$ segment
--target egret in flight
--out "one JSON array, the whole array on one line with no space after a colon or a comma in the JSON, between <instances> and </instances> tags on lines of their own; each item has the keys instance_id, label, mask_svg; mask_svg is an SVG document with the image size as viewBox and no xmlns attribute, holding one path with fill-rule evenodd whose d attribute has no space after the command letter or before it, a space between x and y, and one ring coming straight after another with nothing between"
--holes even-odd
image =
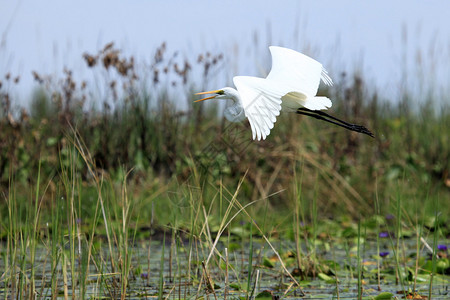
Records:
<instances>
[{"instance_id":1,"label":"egret in flight","mask_svg":"<svg viewBox=\"0 0 450 300\"><path fill-rule=\"evenodd\" d=\"M199 93L195 95L213 94L214 95L195 101L196 102L212 99L229 99L233 103L225 109L224 114L227 119L232 122L241 122L247 117L251 127L253 139L264 140L269 134L281 110L294 112L321 120L358 132L375 137L365 126L348 123L332 116L322 111L331 107L332 103L329 98L317 95L320 79L329 87L334 83L321 63L303 54L287 48L271 46L270 50L272 58L272 69L266 78L262 78L247 76L234 76L233 81L237 89L227 87L217 90Z\"/></svg>"}]
</instances>

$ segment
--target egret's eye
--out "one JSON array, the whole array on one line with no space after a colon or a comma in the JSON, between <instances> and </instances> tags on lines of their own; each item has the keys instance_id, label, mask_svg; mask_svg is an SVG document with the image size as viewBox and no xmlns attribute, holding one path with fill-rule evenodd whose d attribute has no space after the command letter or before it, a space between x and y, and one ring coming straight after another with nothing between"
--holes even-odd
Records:
<instances>
[{"instance_id":1,"label":"egret's eye","mask_svg":"<svg viewBox=\"0 0 450 300\"><path fill-rule=\"evenodd\" d=\"M222 95L225 93L223 92L225 91L221 90L217 92L217 94Z\"/></svg>"}]
</instances>

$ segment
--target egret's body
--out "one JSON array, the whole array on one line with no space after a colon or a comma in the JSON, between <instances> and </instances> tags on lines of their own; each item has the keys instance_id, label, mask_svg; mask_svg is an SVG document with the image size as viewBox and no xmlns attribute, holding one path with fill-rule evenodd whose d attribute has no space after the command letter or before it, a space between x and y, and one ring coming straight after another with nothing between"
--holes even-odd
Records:
<instances>
[{"instance_id":1,"label":"egret's body","mask_svg":"<svg viewBox=\"0 0 450 300\"><path fill-rule=\"evenodd\" d=\"M320 63L309 57L293 50L280 47L270 46L272 57L272 69L266 78L262 78L247 76L235 76L233 81L237 89L226 87L219 90L204 92L197 94L216 94L213 96L198 100L195 102L211 99L227 99L232 101L231 105L227 106L224 112L225 116L229 121L238 122L248 118L253 134L253 139L264 140L269 134L281 110L295 112L323 120L348 129L373 136L373 134L363 126L347 123L331 116L321 111L333 106L331 100L326 97L317 96L320 79L329 86L333 84L332 79L328 76L327 72Z\"/></svg>"}]
</instances>

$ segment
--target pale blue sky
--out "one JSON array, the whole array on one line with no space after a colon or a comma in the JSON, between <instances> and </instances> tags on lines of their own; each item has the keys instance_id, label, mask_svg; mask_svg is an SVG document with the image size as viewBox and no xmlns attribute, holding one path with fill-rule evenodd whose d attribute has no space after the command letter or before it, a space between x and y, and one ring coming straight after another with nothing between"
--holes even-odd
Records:
<instances>
[{"instance_id":1,"label":"pale blue sky","mask_svg":"<svg viewBox=\"0 0 450 300\"><path fill-rule=\"evenodd\" d=\"M270 66L269 53L267 48L270 44L287 46L307 53L323 63L335 79L342 70L352 70L362 67L367 80L373 80L378 87L385 90L387 97L395 98L398 94L403 71L407 71L410 84L416 86L419 80L429 87L429 81L436 81L435 89L450 91L450 1L421 1L409 0L387 1L269 1L265 0L253 1L146 1L142 0L120 1L86 1L24 0L20 1L0 0L0 76L9 71L22 77L20 85L21 94L31 91L32 82L31 69L44 73L59 73L65 65L74 70L77 77L85 79L87 71L80 57L86 51L93 53L112 40L127 53L135 55L138 60L148 61L157 46L164 41L169 45L169 52L179 50L182 55L194 57L201 52L224 53L229 69L212 84L224 84L235 75L260 75ZM417 65L418 53L421 53L422 66ZM258 45L254 43L255 32L258 37ZM406 45L401 31L406 32Z\"/></svg>"}]
</instances>

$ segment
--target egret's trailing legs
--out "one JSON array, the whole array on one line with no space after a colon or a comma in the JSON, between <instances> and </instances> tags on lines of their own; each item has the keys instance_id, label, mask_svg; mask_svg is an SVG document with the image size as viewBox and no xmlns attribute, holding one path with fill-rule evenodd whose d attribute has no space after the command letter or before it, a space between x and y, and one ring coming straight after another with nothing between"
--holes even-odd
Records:
<instances>
[{"instance_id":1,"label":"egret's trailing legs","mask_svg":"<svg viewBox=\"0 0 450 300\"><path fill-rule=\"evenodd\" d=\"M321 120L331 123L335 125L340 126L349 130L365 134L370 136L374 139L374 134L364 126L350 123L344 121L330 115L322 111L318 110L311 110L303 107L298 109L296 114L300 114L308 116Z\"/></svg>"}]
</instances>

